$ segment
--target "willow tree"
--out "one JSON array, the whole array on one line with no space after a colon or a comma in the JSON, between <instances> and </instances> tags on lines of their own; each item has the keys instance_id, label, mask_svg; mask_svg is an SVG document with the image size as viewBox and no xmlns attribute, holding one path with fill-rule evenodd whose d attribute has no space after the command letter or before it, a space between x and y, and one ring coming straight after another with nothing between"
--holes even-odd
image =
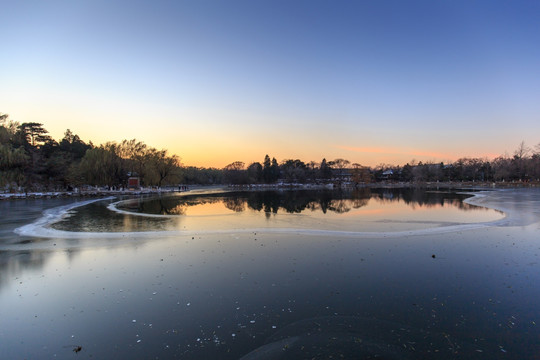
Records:
<instances>
[{"instance_id":1,"label":"willow tree","mask_svg":"<svg viewBox=\"0 0 540 360\"><path fill-rule=\"evenodd\" d=\"M18 123L9 120L9 115L0 113L0 185L3 186L9 185L14 183L20 186L25 182L25 169L28 166L30 159L23 146L15 146L14 141L14 137L17 131Z\"/></svg>"},{"instance_id":2,"label":"willow tree","mask_svg":"<svg viewBox=\"0 0 540 360\"><path fill-rule=\"evenodd\" d=\"M144 143L135 139L129 140L123 140L119 145L119 155L126 163L126 167L131 174L132 175L138 175L144 183L145 177L145 171L148 166L148 162L151 158L152 153L156 149L151 149Z\"/></svg>"},{"instance_id":3,"label":"willow tree","mask_svg":"<svg viewBox=\"0 0 540 360\"><path fill-rule=\"evenodd\" d=\"M122 166L121 159L116 152L117 145L114 143L107 143L97 148L89 149L81 161L78 167L78 171L80 175L85 182L91 185L99 185L112 186L124 184L126 175Z\"/></svg>"},{"instance_id":4,"label":"willow tree","mask_svg":"<svg viewBox=\"0 0 540 360\"><path fill-rule=\"evenodd\" d=\"M180 158L176 155L168 155L166 150L157 150L152 148L148 150L146 155L147 163L146 161L145 171L147 182L147 184L161 186L168 182L169 183L179 182L180 178Z\"/></svg>"},{"instance_id":5,"label":"willow tree","mask_svg":"<svg viewBox=\"0 0 540 360\"><path fill-rule=\"evenodd\" d=\"M25 181L26 178L24 172L25 168L29 162L29 158L23 147L14 148L9 144L0 144L0 185L3 186L14 183L18 186L22 185Z\"/></svg>"}]
</instances>

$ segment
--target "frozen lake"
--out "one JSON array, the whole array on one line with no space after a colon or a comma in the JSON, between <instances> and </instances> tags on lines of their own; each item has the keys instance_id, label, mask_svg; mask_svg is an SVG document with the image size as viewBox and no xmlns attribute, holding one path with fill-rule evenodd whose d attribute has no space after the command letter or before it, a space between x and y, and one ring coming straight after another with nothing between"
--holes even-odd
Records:
<instances>
[{"instance_id":1,"label":"frozen lake","mask_svg":"<svg viewBox=\"0 0 540 360\"><path fill-rule=\"evenodd\" d=\"M540 296L538 255L540 250L540 190L502 190L477 192L475 196L454 191L414 191L402 189L376 189L344 192L303 191L287 192L209 192L187 193L174 196L77 201L70 199L0 201L0 345L3 358L161 358L280 359L378 356L389 359L522 359L539 357Z\"/></svg>"}]
</instances>

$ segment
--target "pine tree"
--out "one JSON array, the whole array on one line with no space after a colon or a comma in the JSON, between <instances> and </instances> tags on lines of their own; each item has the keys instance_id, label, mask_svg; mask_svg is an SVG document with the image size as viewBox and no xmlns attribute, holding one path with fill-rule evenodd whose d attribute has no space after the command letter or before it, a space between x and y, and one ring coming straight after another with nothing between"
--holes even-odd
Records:
<instances>
[{"instance_id":1,"label":"pine tree","mask_svg":"<svg viewBox=\"0 0 540 360\"><path fill-rule=\"evenodd\" d=\"M271 161L269 155L267 154L264 159L263 166L263 178L265 183L270 183L272 178Z\"/></svg>"}]
</instances>

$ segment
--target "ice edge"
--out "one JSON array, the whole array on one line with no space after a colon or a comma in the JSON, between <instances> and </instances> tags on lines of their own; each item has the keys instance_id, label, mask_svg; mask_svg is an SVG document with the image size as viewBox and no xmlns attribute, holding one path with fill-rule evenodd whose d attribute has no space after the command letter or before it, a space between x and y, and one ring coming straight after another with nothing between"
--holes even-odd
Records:
<instances>
[{"instance_id":1,"label":"ice edge","mask_svg":"<svg viewBox=\"0 0 540 360\"><path fill-rule=\"evenodd\" d=\"M391 238L418 235L426 235L455 232L489 227L505 223L507 216L506 212L490 203L482 201L489 195L475 192L469 194L474 196L463 201L468 204L485 207L500 211L505 215L502 219L489 222L470 224L463 224L412 230L389 232L365 232L293 228L237 228L213 230L204 230L190 231L182 230L160 231L128 232L76 232L52 229L50 226L63 218L71 210L94 202L111 200L115 197L103 198L85 201L46 210L41 218L32 223L17 228L13 231L19 235L43 238L72 239L99 238L115 239L120 238L141 238L151 235L172 236L183 235L188 236L208 234L216 234L233 233L238 234L255 232L277 234L294 234L316 236L336 236L358 238ZM126 214L153 217L172 217L165 215L140 214L117 209L115 205L121 202L108 204L107 209Z\"/></svg>"}]
</instances>

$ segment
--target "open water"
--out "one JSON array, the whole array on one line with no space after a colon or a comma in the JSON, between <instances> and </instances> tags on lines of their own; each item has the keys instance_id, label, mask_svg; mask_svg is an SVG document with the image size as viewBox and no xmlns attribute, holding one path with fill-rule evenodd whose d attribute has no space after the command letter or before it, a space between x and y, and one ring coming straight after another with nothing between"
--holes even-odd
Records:
<instances>
[{"instance_id":1,"label":"open water","mask_svg":"<svg viewBox=\"0 0 540 360\"><path fill-rule=\"evenodd\" d=\"M353 191L267 191L245 192L200 191L165 196L84 200L60 199L0 201L0 354L7 359L77 358L184 359L256 359L341 358L428 359L540 359L540 286L540 240L540 190L506 190L484 191L473 194L447 190L365 189Z\"/></svg>"}]
</instances>

